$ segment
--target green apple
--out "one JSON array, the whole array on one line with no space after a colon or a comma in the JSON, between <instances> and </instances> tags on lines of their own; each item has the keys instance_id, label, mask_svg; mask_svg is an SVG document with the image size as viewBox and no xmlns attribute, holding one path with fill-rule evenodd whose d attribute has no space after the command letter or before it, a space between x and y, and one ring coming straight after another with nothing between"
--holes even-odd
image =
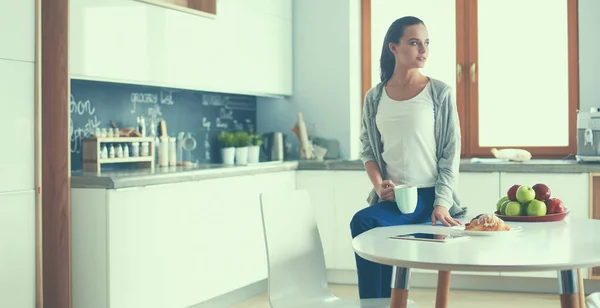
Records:
<instances>
[{"instance_id":1,"label":"green apple","mask_svg":"<svg viewBox=\"0 0 600 308\"><path fill-rule=\"evenodd\" d=\"M521 203L520 203L516 201L510 201L506 206L505 212L506 211L505 215L508 216L520 216L522 212L521 206L522 207Z\"/></svg>"},{"instance_id":2,"label":"green apple","mask_svg":"<svg viewBox=\"0 0 600 308\"><path fill-rule=\"evenodd\" d=\"M500 213L500 211L502 203L503 203L508 200L508 196L504 196L498 200L496 206L498 212Z\"/></svg>"},{"instance_id":3,"label":"green apple","mask_svg":"<svg viewBox=\"0 0 600 308\"><path fill-rule=\"evenodd\" d=\"M535 199L531 201L527 207L526 214L527 212L527 216L542 216L546 215L547 209L545 203L541 201Z\"/></svg>"},{"instance_id":4,"label":"green apple","mask_svg":"<svg viewBox=\"0 0 600 308\"><path fill-rule=\"evenodd\" d=\"M503 202L500 208L499 213L501 215L506 215L506 207L511 201L509 200L507 200Z\"/></svg>"},{"instance_id":5,"label":"green apple","mask_svg":"<svg viewBox=\"0 0 600 308\"><path fill-rule=\"evenodd\" d=\"M535 191L529 186L523 185L518 188L518 189L516 193L516 197L518 202L522 204L528 203L529 202L535 198Z\"/></svg>"}]
</instances>

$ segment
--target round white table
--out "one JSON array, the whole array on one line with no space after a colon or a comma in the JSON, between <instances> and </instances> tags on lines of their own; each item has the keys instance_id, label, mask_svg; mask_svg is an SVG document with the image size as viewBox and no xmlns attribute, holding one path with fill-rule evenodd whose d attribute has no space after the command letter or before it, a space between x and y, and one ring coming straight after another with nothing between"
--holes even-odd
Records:
<instances>
[{"instance_id":1,"label":"round white table","mask_svg":"<svg viewBox=\"0 0 600 308\"><path fill-rule=\"evenodd\" d=\"M462 234L458 231L444 226L418 225L396 226L376 228L363 233L353 239L352 243L354 251L362 258L373 262L394 266L394 272L391 284L392 290L391 308L405 308L408 295L408 287L411 268L429 269L439 271L438 282L438 294L436 298L436 307L447 307L447 301L450 271L489 271L512 272L557 270L558 274L561 308L579 308L579 291L577 269L600 266L600 220L582 219L567 217L566 221L543 223L528 223L506 222L512 227L523 227L522 231L490 236L470 236L470 238L442 243L411 240L390 239L391 236L420 232L447 234Z\"/></svg>"}]
</instances>

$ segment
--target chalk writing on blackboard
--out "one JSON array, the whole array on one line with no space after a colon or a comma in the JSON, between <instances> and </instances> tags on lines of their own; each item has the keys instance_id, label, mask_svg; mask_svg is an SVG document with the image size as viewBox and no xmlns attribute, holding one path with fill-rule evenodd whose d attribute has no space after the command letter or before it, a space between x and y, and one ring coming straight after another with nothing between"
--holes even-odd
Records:
<instances>
[{"instance_id":1,"label":"chalk writing on blackboard","mask_svg":"<svg viewBox=\"0 0 600 308\"><path fill-rule=\"evenodd\" d=\"M226 107L221 107L220 110L219 117L223 120L233 120L233 110L230 109Z\"/></svg>"},{"instance_id":2,"label":"chalk writing on blackboard","mask_svg":"<svg viewBox=\"0 0 600 308\"><path fill-rule=\"evenodd\" d=\"M151 93L141 93L133 92L132 94L131 92L130 100L132 104L132 108L130 112L135 114L136 110L136 106L139 104L155 104L158 102L158 98L157 94Z\"/></svg>"},{"instance_id":3,"label":"chalk writing on blackboard","mask_svg":"<svg viewBox=\"0 0 600 308\"><path fill-rule=\"evenodd\" d=\"M96 128L100 127L102 123L95 114L96 113L96 109L90 100L80 101L76 101L73 95L70 96L70 133L71 153L80 153L82 148L82 141L93 134ZM73 123L73 118L77 119L84 118L84 121L76 121L80 123L84 122L83 126L75 127Z\"/></svg>"},{"instance_id":4,"label":"chalk writing on blackboard","mask_svg":"<svg viewBox=\"0 0 600 308\"><path fill-rule=\"evenodd\" d=\"M246 124L248 128L248 131L253 132L254 132L254 126L251 120L249 119L245 119Z\"/></svg>"},{"instance_id":5,"label":"chalk writing on blackboard","mask_svg":"<svg viewBox=\"0 0 600 308\"><path fill-rule=\"evenodd\" d=\"M217 117L215 121L216 123L216 128L224 129L228 129L229 126L227 122L222 122L220 118Z\"/></svg>"},{"instance_id":6,"label":"chalk writing on blackboard","mask_svg":"<svg viewBox=\"0 0 600 308\"><path fill-rule=\"evenodd\" d=\"M174 105L173 94L172 96L172 91L168 90L161 90L161 104L166 105Z\"/></svg>"}]
</instances>

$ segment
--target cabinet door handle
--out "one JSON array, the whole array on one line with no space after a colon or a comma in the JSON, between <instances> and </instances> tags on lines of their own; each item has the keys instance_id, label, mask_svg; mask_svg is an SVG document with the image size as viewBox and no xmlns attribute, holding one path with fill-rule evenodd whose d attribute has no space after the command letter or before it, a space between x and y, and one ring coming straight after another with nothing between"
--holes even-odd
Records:
<instances>
[{"instance_id":1,"label":"cabinet door handle","mask_svg":"<svg viewBox=\"0 0 600 308\"><path fill-rule=\"evenodd\" d=\"M471 72L471 82L474 83L476 82L476 64L474 61L471 65L470 74Z\"/></svg>"},{"instance_id":2,"label":"cabinet door handle","mask_svg":"<svg viewBox=\"0 0 600 308\"><path fill-rule=\"evenodd\" d=\"M461 64L457 64L456 68L457 72L457 82L459 85L462 81L462 66Z\"/></svg>"}]
</instances>

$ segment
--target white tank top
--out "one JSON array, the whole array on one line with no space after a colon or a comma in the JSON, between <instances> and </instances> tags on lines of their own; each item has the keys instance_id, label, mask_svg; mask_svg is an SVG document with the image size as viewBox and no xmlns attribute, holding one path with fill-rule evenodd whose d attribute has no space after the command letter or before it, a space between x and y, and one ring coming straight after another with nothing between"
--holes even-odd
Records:
<instances>
[{"instance_id":1,"label":"white tank top","mask_svg":"<svg viewBox=\"0 0 600 308\"><path fill-rule=\"evenodd\" d=\"M407 184L419 187L431 187L435 186L438 174L437 167L436 147L434 129L433 101L431 95L431 82L428 82L425 88L417 95L410 99L401 101L393 100L388 96L384 86L376 116L376 123L381 136L384 150L382 154L388 176L396 184Z\"/></svg>"}]
</instances>

